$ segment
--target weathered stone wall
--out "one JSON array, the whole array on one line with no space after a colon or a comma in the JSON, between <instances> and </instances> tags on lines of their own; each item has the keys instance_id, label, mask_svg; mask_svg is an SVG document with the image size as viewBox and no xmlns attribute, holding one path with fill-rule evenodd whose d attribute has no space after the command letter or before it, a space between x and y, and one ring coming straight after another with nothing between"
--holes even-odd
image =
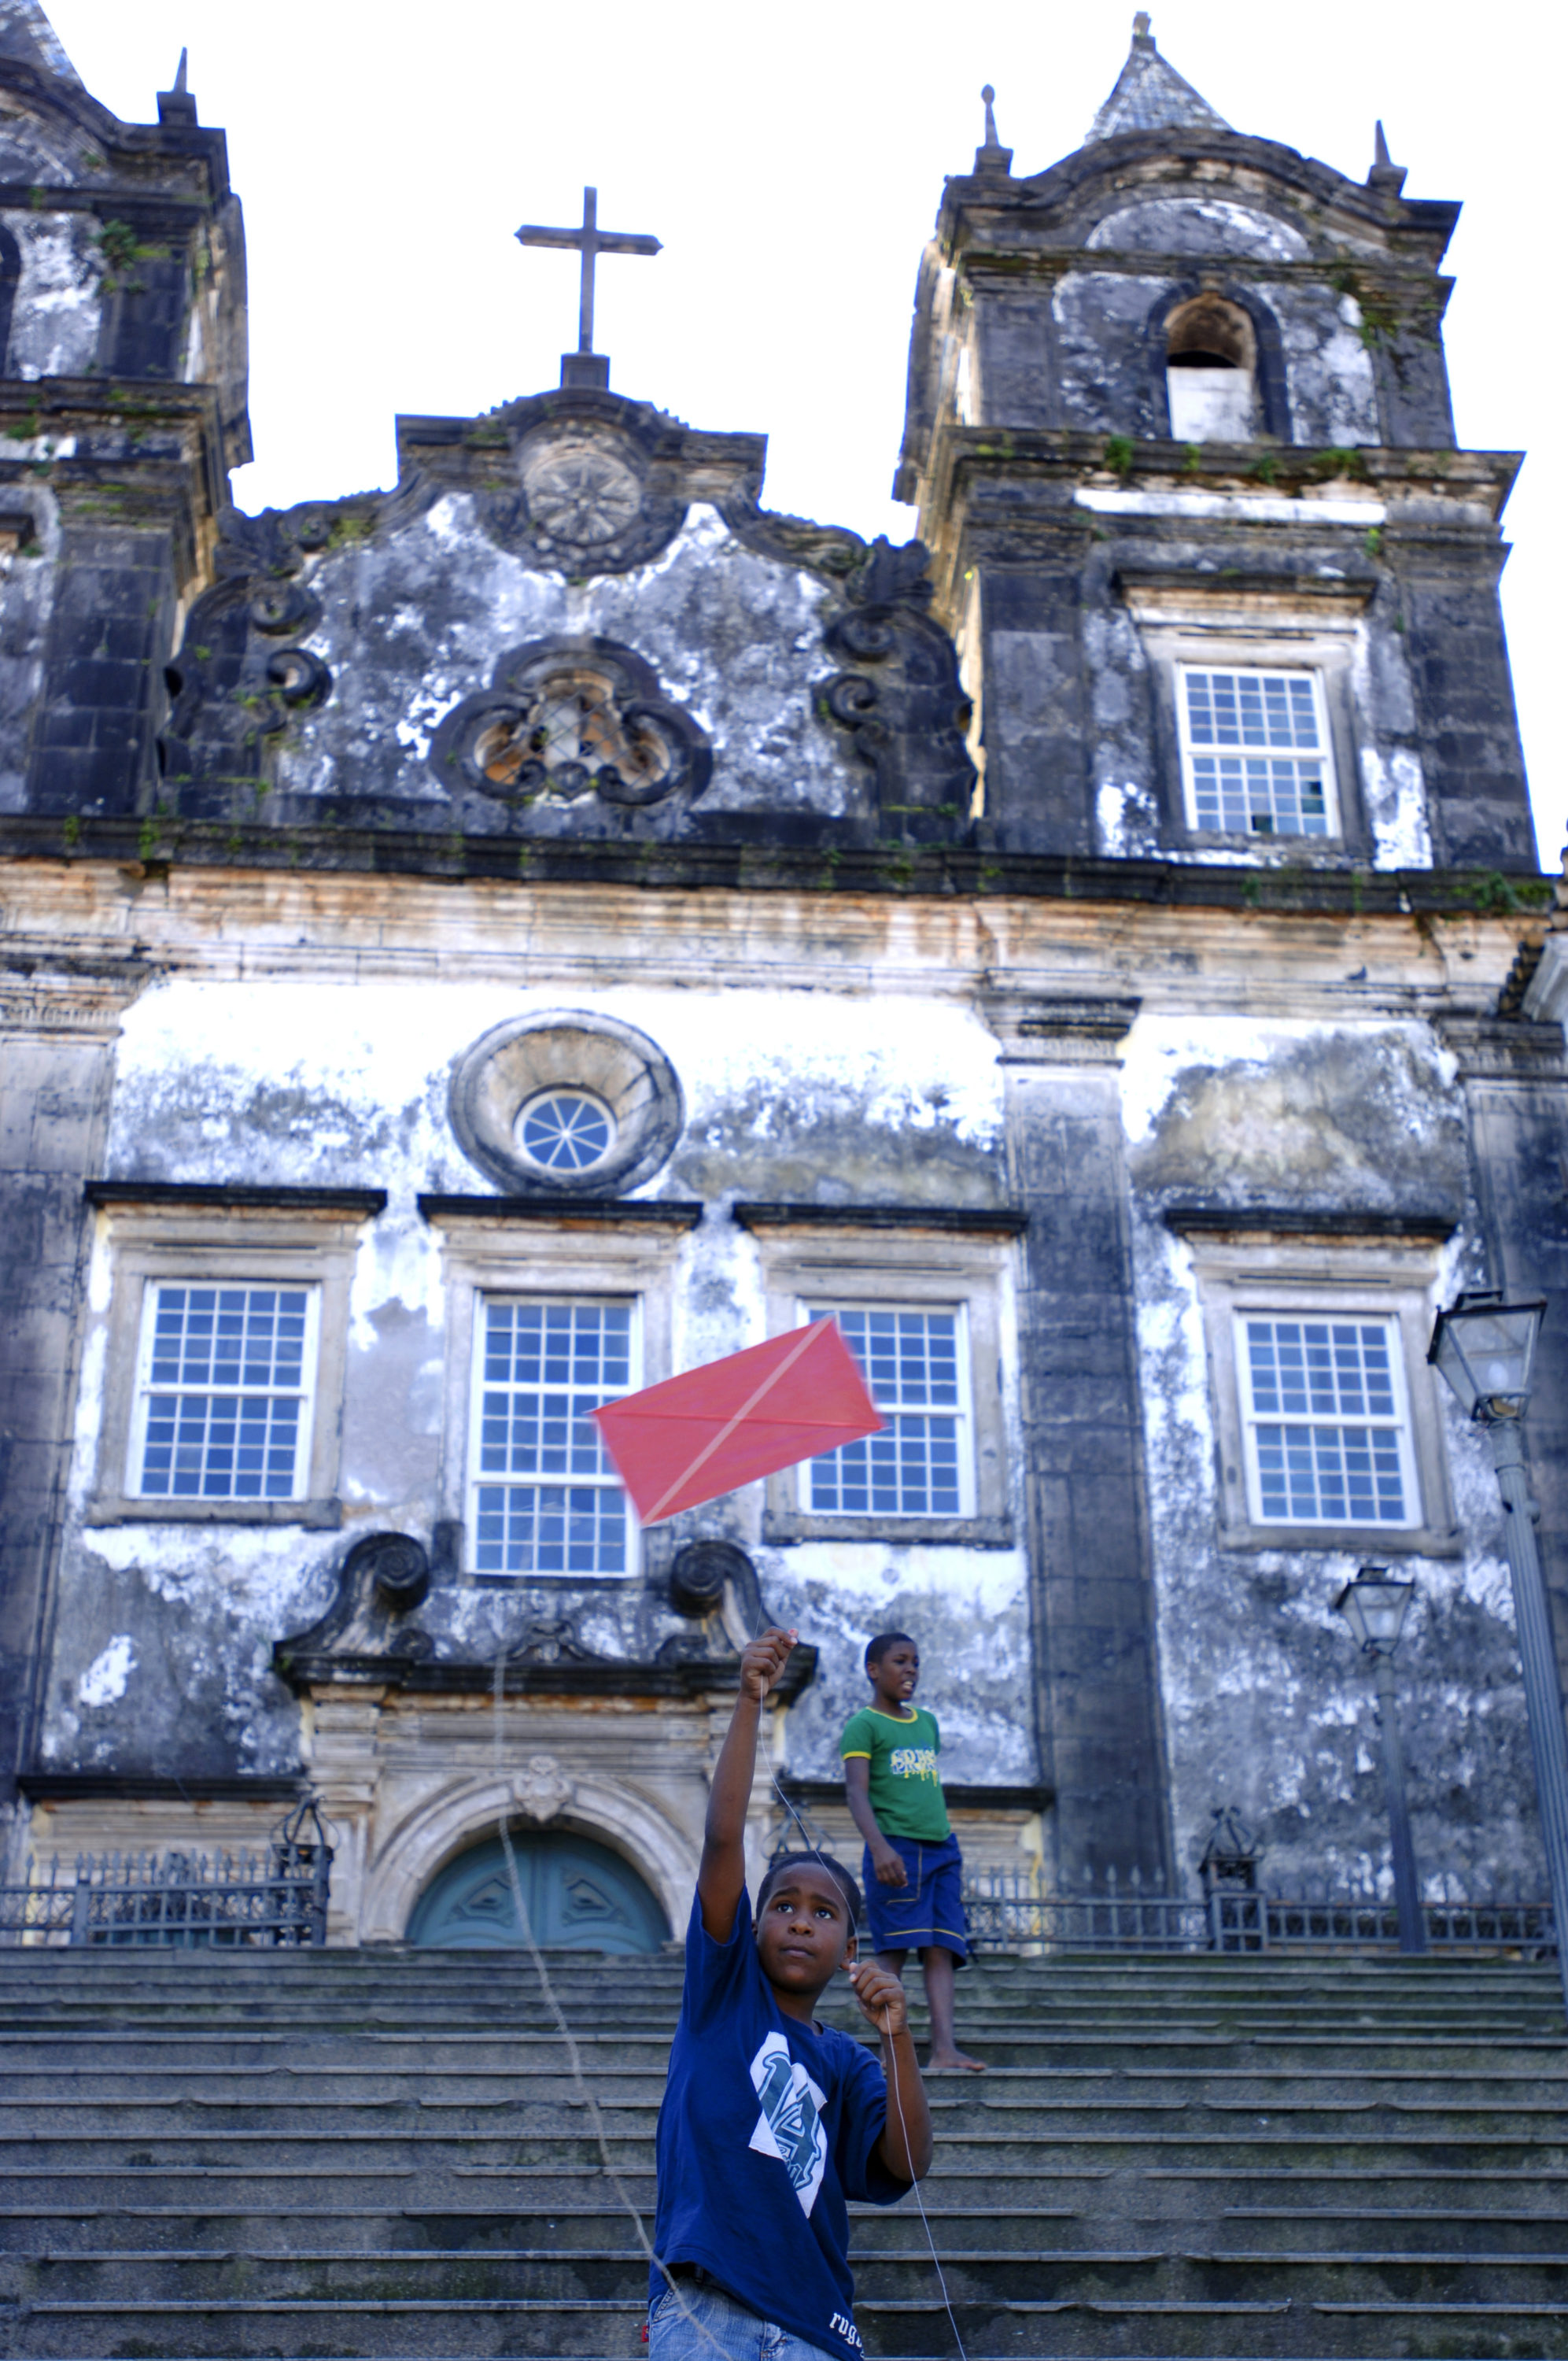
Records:
<instances>
[{"instance_id":1,"label":"weathered stone wall","mask_svg":"<svg viewBox=\"0 0 1568 2361\"><path fill-rule=\"evenodd\" d=\"M418 1193L485 1190L451 1131L446 1102L454 1060L499 1021L563 1005L562 987L441 981L422 959L403 982L319 972L300 954L286 976L222 983L172 977L150 988L125 1019L104 1169L118 1180L387 1190L387 1213L365 1225L356 1264L343 1421L341 1533L148 1522L72 1530L62 1565L46 1763L172 1770L287 1769L298 1757L298 1708L269 1670L272 1643L321 1613L356 1531L395 1528L429 1536L448 1508L439 1484L445 1348L442 1235L416 1210ZM762 1304L757 1242L729 1216L732 1198L985 1207L1004 1195L995 1042L975 1011L908 994L746 986L739 976L720 986L572 985L566 1006L630 1022L657 1040L679 1073L688 1120L675 1154L643 1199L705 1199L709 1213L682 1250L673 1295L675 1367L761 1341ZM932 1653L932 1697L948 1715L956 1775L1000 1782L1035 1776L1033 1730L1016 1704L1029 1690L1026 1581L1020 1551L859 1542L761 1547L754 1499L718 1521L755 1553L769 1611L792 1620L832 1658L832 1674L803 1710L795 1768L830 1774L839 1725L860 1700L859 1649L889 1617L918 1623ZM640 1663L688 1627L639 1577L621 1586L437 1587L421 1618L441 1652L488 1661L541 1610L569 1616L590 1647ZM72 1496L79 1514L118 1479L95 1465L104 1399L114 1223L100 1213ZM550 1287L521 1241L517 1284Z\"/></svg>"},{"instance_id":2,"label":"weathered stone wall","mask_svg":"<svg viewBox=\"0 0 1568 2361\"><path fill-rule=\"evenodd\" d=\"M1472 1188L1469 1112L1451 1059L1427 1024L1328 1024L1209 1014L1201 1024L1146 1014L1129 1036L1124 1076L1164 1706L1178 1861L1190 1874L1219 1806L1235 1806L1266 1848L1268 1881L1289 1887L1326 1876L1355 1883L1384 1861L1382 1777L1371 1682L1332 1601L1361 1564L1387 1554L1372 1532L1350 1545L1308 1548L1226 1546L1221 1533L1241 1472L1216 1427L1213 1372L1192 1242L1167 1224L1171 1207L1286 1208L1335 1218L1341 1262L1356 1221L1421 1213L1453 1229L1431 1260L1436 1301L1484 1280L1489 1244ZM1389 1563L1419 1587L1397 1663L1419 1859L1429 1876L1535 1892L1542 1878L1498 1495L1483 1443L1442 1400L1439 1406L1450 1499L1442 1504L1438 1554L1399 1552ZM1312 1254L1300 1240L1254 1245L1252 1257L1271 1269L1332 1268L1333 1248ZM1376 1308L1387 1273L1362 1289L1361 1304Z\"/></svg>"},{"instance_id":3,"label":"weathered stone wall","mask_svg":"<svg viewBox=\"0 0 1568 2361\"><path fill-rule=\"evenodd\" d=\"M739 1541L756 1563L762 1600L821 1652L817 1677L785 1716L784 1762L795 1776L833 1778L838 1728L863 1694L858 1654L870 1630L898 1623L918 1633L955 1782L1055 1787L1047 1873L1067 1885L1112 1861L1190 1880L1213 1806L1237 1804L1266 1841L1271 1879L1378 1869L1386 1846L1368 1684L1331 1601L1373 1546L1238 1550L1222 1543L1215 1406L1189 1242L1168 1221L1180 1205L1354 1221L1417 1213L1448 1229L1428 1260L1432 1301L1478 1273L1496 1239L1526 1269L1546 1218L1516 1192L1483 1217L1471 1174L1479 1135L1432 1012L1486 1005L1513 953L1507 922L1362 921L1353 983L1335 928L1171 912L996 900L986 909L758 896L716 901L566 888L470 888L461 937L450 933L450 888L279 875L239 889L178 872L138 903L137 929L160 974L124 1013L101 1170L146 1181L387 1191L358 1233L343 1409L342 1525L322 1529L88 1521L104 1384L114 1209L98 1213L40 1761L46 1768L210 1775L291 1772L307 1744L298 1700L270 1670L273 1643L324 1613L356 1535L396 1528L427 1543L436 1565L419 1620L441 1660L484 1664L539 1618L565 1618L597 1658L646 1664L692 1628L670 1608L659 1553L625 1586L475 1587L441 1552L447 1303L440 1234L413 1203L420 1191L487 1193L448 1126L452 1061L506 1016L553 1007L609 1014L653 1037L679 1073L687 1119L673 1157L636 1202L704 1204L673 1264L671 1363L687 1367L762 1335L767 1237L736 1221L736 1200L1028 1211L1031 1226L1002 1294L1009 1535L986 1543L770 1537L754 1488L680 1528ZM1444 1415L1442 1458L1453 1515L1443 1547L1409 1561L1420 1598L1399 1663L1419 1842L1430 1872L1539 1883L1522 1714L1494 1488L1475 1444ZM123 879L90 865L58 873L55 924L115 942L128 911ZM643 983L603 980L604 942ZM1482 1151L1498 1172L1524 1152L1492 1138Z\"/></svg>"}]
</instances>

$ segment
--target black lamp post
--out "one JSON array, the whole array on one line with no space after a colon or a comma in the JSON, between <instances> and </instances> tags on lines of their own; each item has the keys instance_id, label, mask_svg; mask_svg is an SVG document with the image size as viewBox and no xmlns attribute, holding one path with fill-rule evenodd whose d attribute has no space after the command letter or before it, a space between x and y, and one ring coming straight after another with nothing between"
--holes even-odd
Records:
<instances>
[{"instance_id":1,"label":"black lamp post","mask_svg":"<svg viewBox=\"0 0 1568 2361\"><path fill-rule=\"evenodd\" d=\"M1530 1395L1535 1353L1546 1306L1541 1299L1508 1303L1498 1290L1464 1292L1437 1320L1428 1357L1448 1382L1468 1416L1486 1430L1507 1516L1506 1533L1530 1730L1564 1996L1568 2006L1568 1746L1548 1607L1535 1532L1536 1505L1530 1496L1520 1431Z\"/></svg>"},{"instance_id":2,"label":"black lamp post","mask_svg":"<svg viewBox=\"0 0 1568 2361\"><path fill-rule=\"evenodd\" d=\"M1336 1609L1344 1614L1362 1650L1372 1659L1377 1692L1400 1949L1405 1954L1424 1954L1428 1946L1407 1802L1405 1775L1394 1686L1392 1660L1416 1585L1394 1579L1384 1566L1365 1565L1334 1600Z\"/></svg>"}]
</instances>

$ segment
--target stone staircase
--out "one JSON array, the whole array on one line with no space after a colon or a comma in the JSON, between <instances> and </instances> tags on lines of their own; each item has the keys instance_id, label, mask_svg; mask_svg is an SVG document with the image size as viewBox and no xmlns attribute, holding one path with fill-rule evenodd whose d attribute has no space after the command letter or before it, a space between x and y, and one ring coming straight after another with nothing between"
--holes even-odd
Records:
<instances>
[{"instance_id":1,"label":"stone staircase","mask_svg":"<svg viewBox=\"0 0 1568 2361\"><path fill-rule=\"evenodd\" d=\"M1554 1969L1514 1962L1078 1958L985 1961L960 1982L962 2033L992 2071L932 2082L938 2153L925 2199L969 2356L1568 2356L1568 2048ZM633 2227L606 2177L585 2103L527 1960L501 1953L61 1951L0 1949L0 2352L16 2356L591 2356L638 2361L646 2271ZM674 1953L609 1962L556 1953L551 1962L624 2189L652 2215L652 2135L681 1974ZM870 2355L945 2356L958 2353L914 2202L855 2221L860 2325Z\"/></svg>"}]
</instances>

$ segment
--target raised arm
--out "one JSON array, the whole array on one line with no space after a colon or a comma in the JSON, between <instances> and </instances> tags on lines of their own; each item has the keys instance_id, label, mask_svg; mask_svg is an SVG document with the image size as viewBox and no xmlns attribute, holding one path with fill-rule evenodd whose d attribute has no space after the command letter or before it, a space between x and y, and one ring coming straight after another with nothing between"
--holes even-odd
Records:
<instances>
[{"instance_id":1,"label":"raised arm","mask_svg":"<svg viewBox=\"0 0 1568 2361\"><path fill-rule=\"evenodd\" d=\"M741 1656L740 1691L712 1780L697 1886L704 1927L716 1941L727 1942L732 1931L745 1877L744 1836L754 1775L756 1749L762 1702L783 1671L797 1635L773 1627L748 1646Z\"/></svg>"}]
</instances>

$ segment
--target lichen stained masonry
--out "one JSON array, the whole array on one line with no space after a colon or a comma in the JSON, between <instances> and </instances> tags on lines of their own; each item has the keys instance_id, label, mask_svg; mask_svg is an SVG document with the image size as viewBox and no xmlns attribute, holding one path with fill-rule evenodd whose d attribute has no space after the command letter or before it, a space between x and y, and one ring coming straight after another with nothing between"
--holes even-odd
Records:
<instances>
[{"instance_id":1,"label":"lichen stained masonry","mask_svg":"<svg viewBox=\"0 0 1568 2361\"><path fill-rule=\"evenodd\" d=\"M288 979L226 983L176 977L154 984L126 1012L104 1169L155 1180L385 1188L388 1211L362 1230L352 1289L342 1441L341 1532L153 1523L86 1525L104 1400L111 1274L102 1216L91 1284L46 1759L98 1761L173 1746L182 1763L287 1769L298 1750L297 1709L269 1672L271 1644L325 1609L335 1566L358 1531L397 1529L429 1537L437 1516L447 1341L440 1234L417 1214L419 1191L487 1192L447 1126L451 1062L499 1022L551 1008L594 1010L639 1027L660 1046L679 1072L689 1120L669 1164L638 1194L709 1200L709 1215L681 1246L672 1292L674 1362L689 1367L762 1339L766 1317L757 1240L728 1215L731 1197L988 1204L1003 1193L997 1040L967 1005L829 990L513 988L501 984ZM1018 1729L1014 1697L1028 1658L1025 1563L1017 1550L865 1543L761 1547L758 1500L738 1495L719 1521L756 1554L767 1603L845 1659L802 1725L796 1768L830 1775L838 1710L860 1701L852 1669L872 1628L913 1617L932 1638L931 1697L970 1777L999 1763L1032 1777L1032 1737ZM558 1587L505 1595L437 1584L420 1613L440 1653L491 1654L535 1611L576 1613L584 1639L609 1653L644 1660L685 1626L635 1581L607 1595ZM117 1690L102 1668L116 1633L138 1635ZM1016 1432L1015 1388L1009 1371L1007 1417Z\"/></svg>"},{"instance_id":2,"label":"lichen stained masonry","mask_svg":"<svg viewBox=\"0 0 1568 2361\"><path fill-rule=\"evenodd\" d=\"M1125 1043L1124 1098L1131 1173L1140 1377L1145 1411L1157 1609L1178 1861L1196 1862L1216 1803L1234 1803L1267 1848L1270 1881L1373 1872L1365 1831L1378 1823L1380 1773L1370 1684L1332 1601L1376 1544L1359 1550L1222 1547L1215 1400L1191 1247L1162 1218L1170 1203L1446 1213L1461 1226L1437 1259L1433 1298L1445 1301L1481 1271L1463 1103L1448 1060L1421 1023L1357 1027L1208 1016L1200 1021L1144 1015ZM1443 1400L1440 1408L1458 1528L1475 1538L1461 1555L1401 1557L1398 1569L1418 1580L1418 1604L1401 1647L1401 1677L1419 1685L1424 1709L1405 1730L1415 1795L1441 1800L1442 1826L1417 1824L1416 1840L1463 1875L1531 1883L1536 1839L1517 1805L1531 1790L1495 1484L1482 1447Z\"/></svg>"},{"instance_id":3,"label":"lichen stained masonry","mask_svg":"<svg viewBox=\"0 0 1568 2361\"><path fill-rule=\"evenodd\" d=\"M485 533L475 497L450 493L412 521L382 526L372 540L328 553L313 565L310 586L325 612L305 644L330 667L334 691L319 711L297 718L279 758L279 787L300 796L444 801L453 787L425 760L437 725L462 699L488 687L498 650L554 636L605 637L630 647L655 669L664 696L687 706L715 745L715 771L702 809L754 808L848 817L869 809L869 773L816 709L820 690L839 666L822 642L832 591L811 574L745 549L710 505L695 503L679 533L656 559L627 573L578 581L533 568Z\"/></svg>"}]
</instances>

